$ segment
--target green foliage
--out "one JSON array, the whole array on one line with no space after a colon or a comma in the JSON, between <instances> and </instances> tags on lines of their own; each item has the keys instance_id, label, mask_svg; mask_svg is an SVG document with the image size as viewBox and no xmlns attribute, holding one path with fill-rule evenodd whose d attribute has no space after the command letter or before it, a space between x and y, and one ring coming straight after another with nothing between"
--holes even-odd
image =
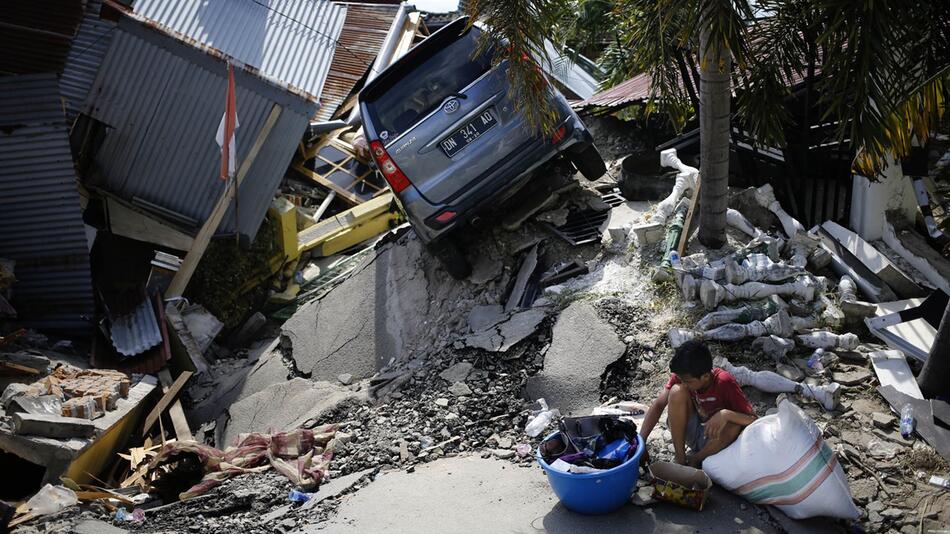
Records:
<instances>
[{"instance_id":1,"label":"green foliage","mask_svg":"<svg viewBox=\"0 0 950 534\"><path fill-rule=\"evenodd\" d=\"M528 128L539 134L548 134L555 130L557 115L549 101L549 83L534 58L546 57L545 38L551 36L561 13L560 8L562 4L555 0L475 0L468 5L473 20L480 19L493 31L483 34L477 54L490 49L494 51L493 65L508 61L507 77L509 82L509 93L519 110L524 114Z\"/></svg>"},{"instance_id":2,"label":"green foliage","mask_svg":"<svg viewBox=\"0 0 950 534\"><path fill-rule=\"evenodd\" d=\"M608 73L605 88L645 72L653 78L648 109L663 110L678 131L692 118L699 102L699 78L697 70L710 51L699 49L699 29L707 28L710 47L725 47L732 54L736 120L764 144L784 147L792 118L784 104L794 84L809 79L824 122L833 125L838 142L850 143L856 150L855 170L873 177L886 163L888 156L906 156L913 136L924 141L946 109L950 82L950 11L945 0L614 0L609 5L603 0L478 0L471 5L471 15L483 17L495 34L513 45L498 57L512 62L509 74L513 90L532 125L544 124L547 104L539 74L530 62L517 60L543 50L543 38L567 40L580 50L602 50L598 64Z\"/></svg>"}]
</instances>

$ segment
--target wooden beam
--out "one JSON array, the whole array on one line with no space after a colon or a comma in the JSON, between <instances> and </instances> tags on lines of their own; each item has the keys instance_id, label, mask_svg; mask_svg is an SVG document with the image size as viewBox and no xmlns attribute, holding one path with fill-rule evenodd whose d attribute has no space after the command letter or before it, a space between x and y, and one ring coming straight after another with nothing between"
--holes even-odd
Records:
<instances>
[{"instance_id":1,"label":"wooden beam","mask_svg":"<svg viewBox=\"0 0 950 534\"><path fill-rule=\"evenodd\" d=\"M355 206L360 204L364 201L351 192L328 180L310 169L306 168L301 162L292 167L300 173L323 186L336 192L339 197L348 203Z\"/></svg>"},{"instance_id":2,"label":"wooden beam","mask_svg":"<svg viewBox=\"0 0 950 534\"><path fill-rule=\"evenodd\" d=\"M168 411L170 417L172 421L178 441L186 441L194 439L192 435L179 400L174 400ZM159 381L166 396L174 386L174 383L167 367L158 372Z\"/></svg>"},{"instance_id":3,"label":"wooden beam","mask_svg":"<svg viewBox=\"0 0 950 534\"><path fill-rule=\"evenodd\" d=\"M679 256L683 257L688 241L693 229L693 222L694 216L698 211L698 207L700 195L701 183L701 177L697 177L696 185L687 213L679 243L677 249Z\"/></svg>"},{"instance_id":4,"label":"wooden beam","mask_svg":"<svg viewBox=\"0 0 950 534\"><path fill-rule=\"evenodd\" d=\"M275 104L272 109L249 152L245 157L234 181L228 185L222 193L208 218L195 238L192 247L188 252L165 294L166 299L182 296L193 274L211 239L218 228L230 204L232 195L238 191L241 183L248 173L257 155L282 112L282 107Z\"/></svg>"},{"instance_id":5,"label":"wooden beam","mask_svg":"<svg viewBox=\"0 0 950 534\"><path fill-rule=\"evenodd\" d=\"M172 403L176 398L178 394L193 374L191 371L183 371L169 388L165 392L163 396L156 405L146 417L142 431L142 436L146 435L156 421L161 415Z\"/></svg>"}]
</instances>

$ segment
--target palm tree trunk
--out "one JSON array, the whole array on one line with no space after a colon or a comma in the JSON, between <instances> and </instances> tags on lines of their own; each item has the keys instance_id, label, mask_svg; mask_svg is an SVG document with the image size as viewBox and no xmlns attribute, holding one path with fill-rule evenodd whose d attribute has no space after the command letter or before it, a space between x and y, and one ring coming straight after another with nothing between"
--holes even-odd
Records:
<instances>
[{"instance_id":1,"label":"palm tree trunk","mask_svg":"<svg viewBox=\"0 0 950 534\"><path fill-rule=\"evenodd\" d=\"M716 249L725 244L726 213L728 201L730 113L730 75L731 57L721 43L710 42L709 26L704 25L700 33L700 176L702 183L700 197L699 240L705 247Z\"/></svg>"}]
</instances>

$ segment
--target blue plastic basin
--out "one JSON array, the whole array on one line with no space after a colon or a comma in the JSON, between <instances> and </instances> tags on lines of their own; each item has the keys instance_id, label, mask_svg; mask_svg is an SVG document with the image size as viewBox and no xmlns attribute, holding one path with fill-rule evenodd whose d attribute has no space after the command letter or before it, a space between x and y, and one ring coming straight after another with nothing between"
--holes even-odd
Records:
<instances>
[{"instance_id":1,"label":"blue plastic basin","mask_svg":"<svg viewBox=\"0 0 950 534\"><path fill-rule=\"evenodd\" d=\"M543 459L538 448L536 454L537 460L546 473L549 483L563 505L574 512L589 515L607 514L622 507L629 499L638 479L640 459L645 449L643 439L637 435L637 449L634 455L624 463L614 468L598 473L580 474L564 473L553 469ZM560 434L556 432L547 437L551 438Z\"/></svg>"}]
</instances>

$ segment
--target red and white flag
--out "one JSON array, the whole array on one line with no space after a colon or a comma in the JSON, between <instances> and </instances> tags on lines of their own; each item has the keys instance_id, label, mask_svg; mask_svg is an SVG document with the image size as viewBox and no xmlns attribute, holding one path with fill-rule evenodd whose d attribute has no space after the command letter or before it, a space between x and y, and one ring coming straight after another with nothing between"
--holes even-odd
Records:
<instances>
[{"instance_id":1,"label":"red and white flag","mask_svg":"<svg viewBox=\"0 0 950 534\"><path fill-rule=\"evenodd\" d=\"M217 131L216 140L222 151L220 178L226 180L234 176L236 172L236 153L235 130L240 126L236 112L235 85L233 67L228 61L228 86L225 110Z\"/></svg>"}]
</instances>

